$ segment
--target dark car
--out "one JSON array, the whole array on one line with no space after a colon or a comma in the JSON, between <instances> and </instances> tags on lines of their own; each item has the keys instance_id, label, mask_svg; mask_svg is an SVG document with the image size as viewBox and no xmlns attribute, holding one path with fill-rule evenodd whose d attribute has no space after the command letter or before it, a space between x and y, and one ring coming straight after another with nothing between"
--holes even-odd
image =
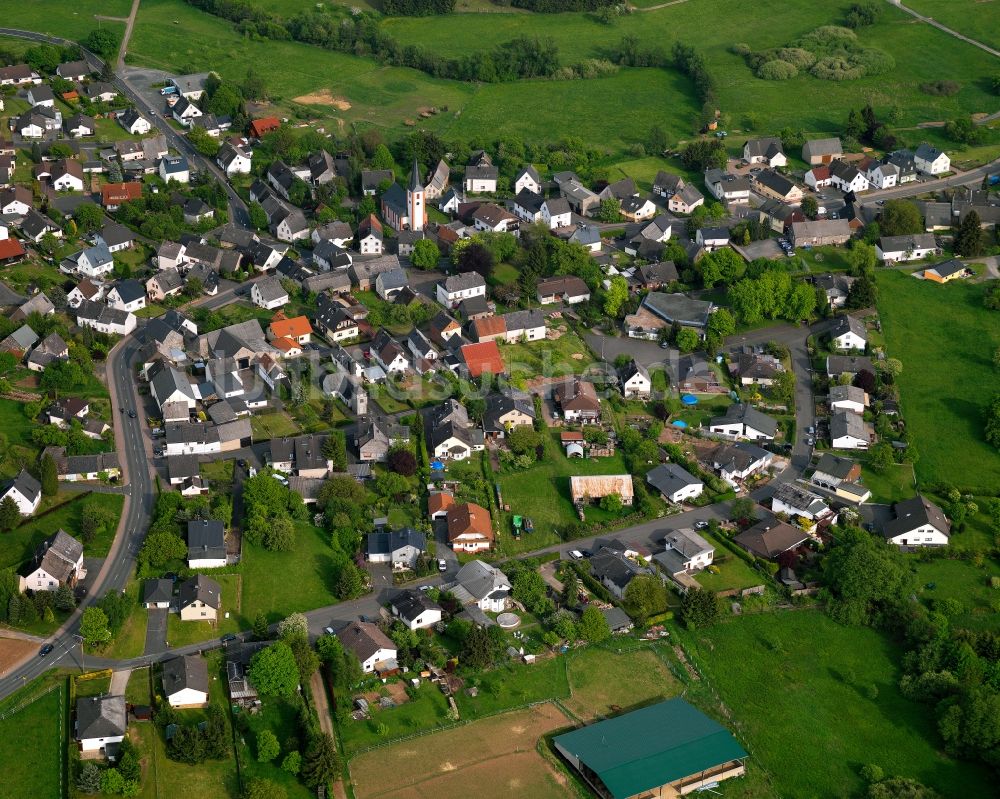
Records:
<instances>
[{"instance_id":1,"label":"dark car","mask_svg":"<svg viewBox=\"0 0 1000 799\"><path fill-rule=\"evenodd\" d=\"M54 649L54 645L50 643L51 644L46 644L40 649L39 654L40 657L44 657L51 653Z\"/></svg>"},{"instance_id":2,"label":"dark car","mask_svg":"<svg viewBox=\"0 0 1000 799\"><path fill-rule=\"evenodd\" d=\"M226 643L238 640L238 635L230 633L222 636L221 641L222 643Z\"/></svg>"},{"instance_id":3,"label":"dark car","mask_svg":"<svg viewBox=\"0 0 1000 799\"><path fill-rule=\"evenodd\" d=\"M239 459L236 461L236 465L240 468L245 468L246 466L246 460L244 459Z\"/></svg>"},{"instance_id":4,"label":"dark car","mask_svg":"<svg viewBox=\"0 0 1000 799\"><path fill-rule=\"evenodd\" d=\"M131 409L128 413L129 418L134 419L138 416L137 415L134 410L133 412Z\"/></svg>"}]
</instances>

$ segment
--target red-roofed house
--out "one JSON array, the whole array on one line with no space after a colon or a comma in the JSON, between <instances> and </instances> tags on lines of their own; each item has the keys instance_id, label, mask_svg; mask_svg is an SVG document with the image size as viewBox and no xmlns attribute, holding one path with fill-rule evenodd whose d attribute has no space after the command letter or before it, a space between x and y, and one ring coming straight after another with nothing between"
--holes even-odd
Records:
<instances>
[{"instance_id":1,"label":"red-roofed house","mask_svg":"<svg viewBox=\"0 0 1000 799\"><path fill-rule=\"evenodd\" d=\"M806 172L804 179L805 183L811 188L816 189L826 187L833 185L833 181L829 165L818 165Z\"/></svg>"},{"instance_id":2,"label":"red-roofed house","mask_svg":"<svg viewBox=\"0 0 1000 799\"><path fill-rule=\"evenodd\" d=\"M0 239L0 263L10 263L20 259L25 255L25 250L18 240L11 238Z\"/></svg>"},{"instance_id":3,"label":"red-roofed house","mask_svg":"<svg viewBox=\"0 0 1000 799\"><path fill-rule=\"evenodd\" d=\"M455 503L454 496L451 492L445 491L439 491L430 493L428 500L428 515L431 520L446 517L448 511Z\"/></svg>"},{"instance_id":4,"label":"red-roofed house","mask_svg":"<svg viewBox=\"0 0 1000 799\"><path fill-rule=\"evenodd\" d=\"M276 339L283 338L289 338L301 345L310 343L313 330L307 317L303 315L289 318L279 312L273 319L269 328L269 337Z\"/></svg>"},{"instance_id":5,"label":"red-roofed house","mask_svg":"<svg viewBox=\"0 0 1000 799\"><path fill-rule=\"evenodd\" d=\"M137 182L109 184L102 186L102 205L109 210L115 210L125 201L141 199L142 193L142 184Z\"/></svg>"},{"instance_id":6,"label":"red-roofed house","mask_svg":"<svg viewBox=\"0 0 1000 799\"><path fill-rule=\"evenodd\" d=\"M501 316L493 316L474 320L472 324L473 334L475 341L482 343L506 338L507 329L505 319Z\"/></svg>"},{"instance_id":7,"label":"red-roofed house","mask_svg":"<svg viewBox=\"0 0 1000 799\"><path fill-rule=\"evenodd\" d=\"M494 375L504 374L504 369L499 347L495 341L467 344L461 348L461 355L471 377L476 378L480 377L483 373L488 372Z\"/></svg>"},{"instance_id":8,"label":"red-roofed house","mask_svg":"<svg viewBox=\"0 0 1000 799\"><path fill-rule=\"evenodd\" d=\"M280 127L281 121L275 117L266 117L254 120L250 124L250 132L253 137L260 139L267 133Z\"/></svg>"},{"instance_id":9,"label":"red-roofed house","mask_svg":"<svg viewBox=\"0 0 1000 799\"><path fill-rule=\"evenodd\" d=\"M274 339L270 342L275 348L282 352L285 357L295 357L302 354L302 348L295 340L287 337L280 337Z\"/></svg>"}]
</instances>

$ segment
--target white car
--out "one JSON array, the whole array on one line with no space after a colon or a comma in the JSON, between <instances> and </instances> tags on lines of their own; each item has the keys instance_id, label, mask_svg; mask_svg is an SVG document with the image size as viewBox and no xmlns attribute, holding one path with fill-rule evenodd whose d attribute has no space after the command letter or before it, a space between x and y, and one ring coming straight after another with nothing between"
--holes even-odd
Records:
<instances>
[{"instance_id":1,"label":"white car","mask_svg":"<svg viewBox=\"0 0 1000 799\"><path fill-rule=\"evenodd\" d=\"M582 552L578 550L571 550L568 554L572 559L576 560L581 559L584 557Z\"/></svg>"}]
</instances>

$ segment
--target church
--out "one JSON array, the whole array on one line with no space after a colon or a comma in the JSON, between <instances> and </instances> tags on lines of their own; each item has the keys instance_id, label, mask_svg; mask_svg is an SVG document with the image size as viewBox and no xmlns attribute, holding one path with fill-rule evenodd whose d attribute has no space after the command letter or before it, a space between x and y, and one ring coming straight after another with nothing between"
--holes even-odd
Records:
<instances>
[{"instance_id":1,"label":"church","mask_svg":"<svg viewBox=\"0 0 1000 799\"><path fill-rule=\"evenodd\" d=\"M396 231L408 230L423 231L427 223L425 200L425 188L422 181L419 167L415 159L409 181L405 190L397 183L393 183L381 198L381 211L383 219Z\"/></svg>"}]
</instances>

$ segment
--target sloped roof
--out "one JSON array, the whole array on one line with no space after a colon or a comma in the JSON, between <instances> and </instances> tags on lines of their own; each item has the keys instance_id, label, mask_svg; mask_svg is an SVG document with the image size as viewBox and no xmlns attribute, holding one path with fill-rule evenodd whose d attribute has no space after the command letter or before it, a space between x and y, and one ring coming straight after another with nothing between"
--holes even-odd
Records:
<instances>
[{"instance_id":1,"label":"sloped roof","mask_svg":"<svg viewBox=\"0 0 1000 799\"><path fill-rule=\"evenodd\" d=\"M186 689L196 690L207 694L209 690L207 663L202 657L195 655L187 655L174 658L164 662L162 668L162 681L165 695L169 697Z\"/></svg>"},{"instance_id":2,"label":"sloped roof","mask_svg":"<svg viewBox=\"0 0 1000 799\"><path fill-rule=\"evenodd\" d=\"M801 529L772 518L758 523L735 536L733 541L756 556L768 559L774 558L782 553L799 545L808 539L808 535Z\"/></svg>"},{"instance_id":3,"label":"sloped roof","mask_svg":"<svg viewBox=\"0 0 1000 799\"><path fill-rule=\"evenodd\" d=\"M77 702L77 732L76 736L78 740L100 738L117 737L125 734L127 727L126 705L124 696L80 697Z\"/></svg>"}]
</instances>

